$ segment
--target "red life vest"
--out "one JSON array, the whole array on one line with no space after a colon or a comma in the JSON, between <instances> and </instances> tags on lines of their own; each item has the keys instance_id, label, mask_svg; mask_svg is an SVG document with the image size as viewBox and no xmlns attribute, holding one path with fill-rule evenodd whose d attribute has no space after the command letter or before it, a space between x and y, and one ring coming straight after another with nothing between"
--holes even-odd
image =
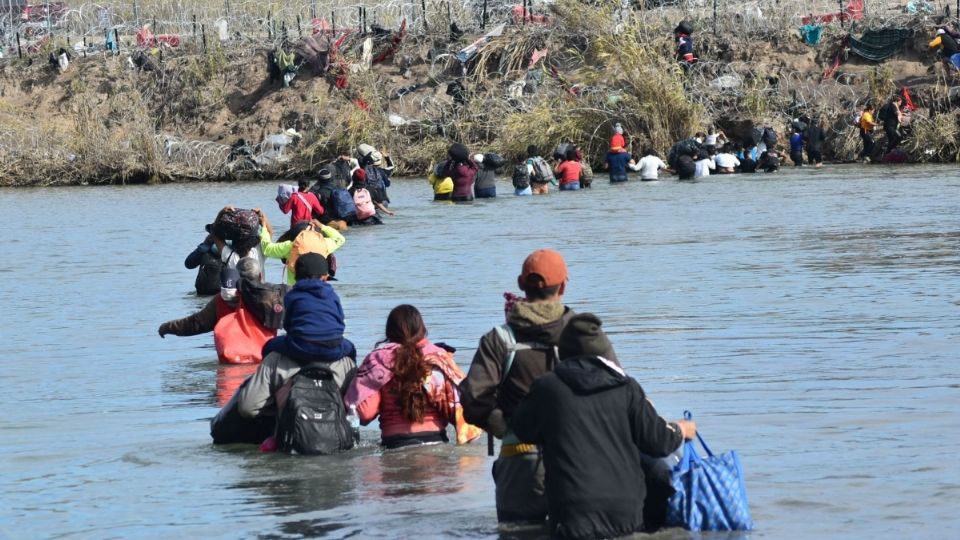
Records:
<instances>
[{"instance_id":1,"label":"red life vest","mask_svg":"<svg viewBox=\"0 0 960 540\"><path fill-rule=\"evenodd\" d=\"M276 336L276 330L265 328L248 310L243 309L241 304L235 311L224 316L219 319L214 329L214 342L220 363L238 364L258 363L262 361L262 348L269 339Z\"/></svg>"}]
</instances>

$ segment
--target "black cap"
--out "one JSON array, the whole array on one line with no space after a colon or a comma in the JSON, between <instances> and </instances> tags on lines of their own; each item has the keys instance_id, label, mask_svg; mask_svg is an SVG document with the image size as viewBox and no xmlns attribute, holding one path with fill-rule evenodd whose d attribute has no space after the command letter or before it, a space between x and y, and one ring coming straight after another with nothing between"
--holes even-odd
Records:
<instances>
[{"instance_id":1,"label":"black cap","mask_svg":"<svg viewBox=\"0 0 960 540\"><path fill-rule=\"evenodd\" d=\"M331 180L332 178L332 174L330 170L325 168L324 168L319 171L318 176L318 180L320 181L324 181Z\"/></svg>"},{"instance_id":2,"label":"black cap","mask_svg":"<svg viewBox=\"0 0 960 540\"><path fill-rule=\"evenodd\" d=\"M237 269L224 266L221 271L220 276L220 282L221 288L232 289L237 289L240 279L240 274Z\"/></svg>"},{"instance_id":3,"label":"black cap","mask_svg":"<svg viewBox=\"0 0 960 540\"><path fill-rule=\"evenodd\" d=\"M306 253L297 258L295 265L295 275L297 280L306 279L316 279L325 276L329 274L329 266L325 257L317 253Z\"/></svg>"}]
</instances>

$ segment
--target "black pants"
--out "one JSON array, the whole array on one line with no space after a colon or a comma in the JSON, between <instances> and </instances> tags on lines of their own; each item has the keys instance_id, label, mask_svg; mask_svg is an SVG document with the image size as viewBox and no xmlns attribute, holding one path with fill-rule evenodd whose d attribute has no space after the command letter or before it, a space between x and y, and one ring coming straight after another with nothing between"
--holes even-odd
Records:
<instances>
[{"instance_id":1,"label":"black pants","mask_svg":"<svg viewBox=\"0 0 960 540\"><path fill-rule=\"evenodd\" d=\"M874 149L875 143L873 138L872 133L868 132L864 130L860 130L860 134L863 144L863 149L860 154L860 158L869 157L872 155Z\"/></svg>"},{"instance_id":2,"label":"black pants","mask_svg":"<svg viewBox=\"0 0 960 540\"><path fill-rule=\"evenodd\" d=\"M887 139L887 153L891 152L899 143L902 139L896 126L884 126L884 131L886 135Z\"/></svg>"}]
</instances>

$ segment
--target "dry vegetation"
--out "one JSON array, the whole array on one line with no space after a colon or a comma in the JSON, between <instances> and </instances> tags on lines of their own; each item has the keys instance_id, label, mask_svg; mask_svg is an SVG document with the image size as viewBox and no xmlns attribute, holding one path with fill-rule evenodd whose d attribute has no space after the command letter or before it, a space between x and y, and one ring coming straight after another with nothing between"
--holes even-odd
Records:
<instances>
[{"instance_id":1,"label":"dry vegetation","mask_svg":"<svg viewBox=\"0 0 960 540\"><path fill-rule=\"evenodd\" d=\"M728 16L716 36L704 30L696 35L701 62L686 72L673 62L671 29L684 15L702 30L711 28L703 14L665 10L621 12L618 2L585 3L563 0L552 7L553 25L510 26L463 67L451 55L478 36L448 42L444 32L411 32L390 62L351 75L346 89L333 89L332 78L301 73L290 89L268 85L265 60L269 45L248 38L223 45L211 38L206 45L188 39L178 51L165 50L151 56L156 71L130 69L126 54L76 59L69 72L57 75L43 62L8 61L0 67L0 178L0 185L145 182L227 179L253 175L300 176L364 141L391 152L402 174L421 174L454 141L512 156L523 152L530 143L547 149L564 140L578 142L595 162L602 159L613 124L619 121L634 140L634 152L648 145L663 152L675 141L716 124L733 136L746 134L754 125L772 123L783 133L787 121L801 113L820 118L829 131L826 157L849 160L860 149L852 115L865 100L885 100L904 77L890 66L851 61L842 80L821 80L822 71L836 52L840 29L826 26L824 40L816 49L799 43L789 13L771 8L757 21ZM946 95L955 81L950 74L935 70L913 94L920 107L904 146L914 161L956 161L960 156L958 116ZM228 165L229 144L241 136L254 142L293 126L304 135L288 161L259 173L239 173ZM445 92L447 83L462 75L468 100L459 106ZM362 38L352 37L343 44L343 61L358 62ZM446 28L446 11L428 7L429 28ZM530 57L537 49L550 52L530 70ZM400 98L395 90L414 84L419 87ZM528 80L537 82L533 93L520 90ZM391 126L390 114L403 119L404 125ZM931 59L911 53L920 67ZM250 14L252 28L265 23Z\"/></svg>"}]
</instances>

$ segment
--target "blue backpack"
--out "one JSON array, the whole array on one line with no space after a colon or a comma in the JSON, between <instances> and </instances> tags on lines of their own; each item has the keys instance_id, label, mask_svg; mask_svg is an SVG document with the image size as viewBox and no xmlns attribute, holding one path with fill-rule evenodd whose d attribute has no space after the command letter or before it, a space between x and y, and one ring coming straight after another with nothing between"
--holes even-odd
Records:
<instances>
[{"instance_id":1,"label":"blue backpack","mask_svg":"<svg viewBox=\"0 0 960 540\"><path fill-rule=\"evenodd\" d=\"M348 221L356 219L357 209L352 195L346 189L340 188L335 188L331 195L331 199L334 217L343 220Z\"/></svg>"}]
</instances>

